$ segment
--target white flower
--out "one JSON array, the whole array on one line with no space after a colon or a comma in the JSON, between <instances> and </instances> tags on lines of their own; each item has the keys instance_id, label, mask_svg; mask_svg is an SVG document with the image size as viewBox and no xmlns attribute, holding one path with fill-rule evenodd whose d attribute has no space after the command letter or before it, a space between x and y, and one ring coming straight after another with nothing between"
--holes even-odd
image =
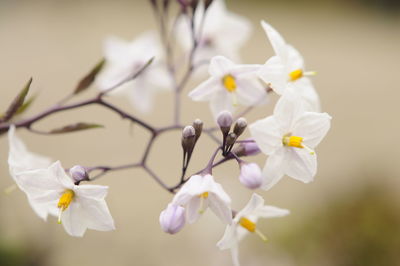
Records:
<instances>
[{"instance_id":1,"label":"white flower","mask_svg":"<svg viewBox=\"0 0 400 266\"><path fill-rule=\"evenodd\" d=\"M232 212L230 207L231 199L223 189L221 185L215 182L213 176L209 174L205 175L194 175L184 184L179 192L175 196L172 202L174 204L184 206L186 210L187 220L190 223L194 223L199 217L208 207L225 223L230 224L232 220Z\"/></svg>"},{"instance_id":2,"label":"white flower","mask_svg":"<svg viewBox=\"0 0 400 266\"><path fill-rule=\"evenodd\" d=\"M194 15L194 21L196 36L200 36L198 47L195 54L195 63L206 60L209 61L213 56L222 55L239 62L239 55L238 51L250 37L251 29L252 28L250 23L247 19L243 17L228 11L226 8L225 1L221 0L214 0L205 13L203 1L200 0ZM182 46L186 52L190 51L193 44L192 35L190 27L189 16L182 16L182 18L178 21L176 35ZM201 25L203 20L205 25L201 26Z\"/></svg>"},{"instance_id":3,"label":"white flower","mask_svg":"<svg viewBox=\"0 0 400 266\"><path fill-rule=\"evenodd\" d=\"M111 93L119 94L124 97L128 97L134 107L143 112L147 112L151 110L154 93L159 90L171 88L171 82L170 78L164 69L160 66L161 50L155 33L149 32L141 35L136 39L130 42L121 39L116 37L110 37L105 41L104 50L104 56L106 60L106 65L96 79L96 84L100 90L106 90L116 85L141 69L150 59L154 57L155 61L135 79L125 83Z\"/></svg>"},{"instance_id":4,"label":"white flower","mask_svg":"<svg viewBox=\"0 0 400 266\"><path fill-rule=\"evenodd\" d=\"M103 231L107 231L115 229L113 220L104 199L107 193L108 187L96 185L74 185L73 181L65 172L62 166L58 161L47 167L49 160L34 154L26 150L25 146L15 134L15 127L11 126L9 132L9 139L10 147L9 160L10 173L21 190L25 192L30 204L39 217L46 220L48 215L58 216L68 234L75 236L82 236L87 228Z\"/></svg>"},{"instance_id":5,"label":"white flower","mask_svg":"<svg viewBox=\"0 0 400 266\"><path fill-rule=\"evenodd\" d=\"M215 118L222 111L226 110L233 112L235 108L238 104L245 105L253 105L260 102L264 96L266 98L266 91L257 79L255 75L256 71L259 69L259 65L238 65L223 56L216 56L210 61L209 70L210 78L202 83L188 94L195 101L210 101L210 107Z\"/></svg>"},{"instance_id":6,"label":"white flower","mask_svg":"<svg viewBox=\"0 0 400 266\"><path fill-rule=\"evenodd\" d=\"M186 220L185 214L185 210L183 207L176 205L170 203L166 209L161 212L159 219L162 230L167 233L171 234L175 234L181 230L185 224Z\"/></svg>"},{"instance_id":7,"label":"white flower","mask_svg":"<svg viewBox=\"0 0 400 266\"><path fill-rule=\"evenodd\" d=\"M282 95L288 86L293 87L295 92L299 94L307 103L310 111L320 111L320 105L319 98L310 80L307 76L316 74L313 72L306 72L303 59L299 52L292 46L286 43L282 36L270 25L263 21L261 23L270 41L276 55L272 57L260 68L259 75L261 79L272 87L272 88L277 94Z\"/></svg>"},{"instance_id":8,"label":"white flower","mask_svg":"<svg viewBox=\"0 0 400 266\"><path fill-rule=\"evenodd\" d=\"M259 231L256 225L258 218L269 218L280 217L288 215L289 211L285 209L281 209L276 207L264 205L264 199L259 195L254 193L250 200L244 208L239 212L235 216L233 220L231 225L227 225L224 235L217 245L221 250L231 249L232 257L235 266L239 266L238 245L241 240L250 232L258 235L265 241L267 240L265 236Z\"/></svg>"},{"instance_id":9,"label":"white flower","mask_svg":"<svg viewBox=\"0 0 400 266\"><path fill-rule=\"evenodd\" d=\"M263 189L269 189L281 179L285 174L293 178L306 183L312 181L316 173L317 167L317 157L313 150L320 142L329 130L331 117L326 113L306 112L305 102L288 88L276 105L272 116L257 121L250 126L250 131L257 144L263 153L269 155L263 171L264 179Z\"/></svg>"}]
</instances>

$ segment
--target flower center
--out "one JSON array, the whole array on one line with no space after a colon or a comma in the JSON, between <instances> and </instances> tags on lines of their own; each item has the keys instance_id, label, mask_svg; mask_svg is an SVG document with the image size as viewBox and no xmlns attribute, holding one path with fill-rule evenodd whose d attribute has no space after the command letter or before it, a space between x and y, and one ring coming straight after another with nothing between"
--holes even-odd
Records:
<instances>
[{"instance_id":1,"label":"flower center","mask_svg":"<svg viewBox=\"0 0 400 266\"><path fill-rule=\"evenodd\" d=\"M232 92L236 91L237 86L235 78L232 75L228 74L222 78L222 81L223 85L228 92Z\"/></svg>"},{"instance_id":2,"label":"flower center","mask_svg":"<svg viewBox=\"0 0 400 266\"><path fill-rule=\"evenodd\" d=\"M264 242L267 242L268 240L266 236L260 231L256 228L256 223L253 222L245 217L241 217L239 221L239 225L248 230L248 231L252 233L256 233Z\"/></svg>"},{"instance_id":3,"label":"flower center","mask_svg":"<svg viewBox=\"0 0 400 266\"><path fill-rule=\"evenodd\" d=\"M199 197L204 199L207 198L208 198L209 194L209 192L205 192L201 194L200 193Z\"/></svg>"},{"instance_id":4,"label":"flower center","mask_svg":"<svg viewBox=\"0 0 400 266\"><path fill-rule=\"evenodd\" d=\"M298 70L295 70L289 73L290 81L295 81L301 78L302 76L303 78L303 71L300 69L296 69Z\"/></svg>"},{"instance_id":5,"label":"flower center","mask_svg":"<svg viewBox=\"0 0 400 266\"><path fill-rule=\"evenodd\" d=\"M314 150L303 144L303 138L298 136L292 136L286 135L282 138L282 142L284 146L286 146L298 148L304 148L309 151L310 154L313 155L315 154Z\"/></svg>"},{"instance_id":6,"label":"flower center","mask_svg":"<svg viewBox=\"0 0 400 266\"><path fill-rule=\"evenodd\" d=\"M66 210L69 206L73 199L75 195L75 193L71 190L69 189L65 191L60 198L57 206L60 210L59 211L58 223L61 224L61 218L62 212Z\"/></svg>"}]
</instances>

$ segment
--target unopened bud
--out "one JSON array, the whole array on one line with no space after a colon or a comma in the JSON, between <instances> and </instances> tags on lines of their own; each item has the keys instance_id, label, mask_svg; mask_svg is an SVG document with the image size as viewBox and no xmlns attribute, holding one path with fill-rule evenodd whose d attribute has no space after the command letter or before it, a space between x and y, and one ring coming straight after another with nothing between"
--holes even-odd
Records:
<instances>
[{"instance_id":1,"label":"unopened bud","mask_svg":"<svg viewBox=\"0 0 400 266\"><path fill-rule=\"evenodd\" d=\"M83 166L77 165L76 165L69 169L70 176L71 176L74 182L74 183L78 183L82 181L89 180L89 176L86 170Z\"/></svg>"},{"instance_id":2,"label":"unopened bud","mask_svg":"<svg viewBox=\"0 0 400 266\"><path fill-rule=\"evenodd\" d=\"M245 186L250 189L255 189L259 188L262 184L263 180L262 173L260 167L255 163L241 163L240 168L240 174L239 179L241 183Z\"/></svg>"},{"instance_id":3,"label":"unopened bud","mask_svg":"<svg viewBox=\"0 0 400 266\"><path fill-rule=\"evenodd\" d=\"M196 119L193 123L192 125L195 130L196 140L197 141L201 135L203 127L203 123L200 119Z\"/></svg>"},{"instance_id":4,"label":"unopened bud","mask_svg":"<svg viewBox=\"0 0 400 266\"><path fill-rule=\"evenodd\" d=\"M219 113L217 117L217 123L221 130L225 135L229 133L233 120L232 114L228 111L223 111Z\"/></svg>"},{"instance_id":5,"label":"unopened bud","mask_svg":"<svg viewBox=\"0 0 400 266\"><path fill-rule=\"evenodd\" d=\"M163 231L170 234L174 234L178 232L182 229L185 224L186 220L185 217L185 210L183 207L173 204L170 203L165 210L162 211L159 218L160 224Z\"/></svg>"},{"instance_id":6,"label":"unopened bud","mask_svg":"<svg viewBox=\"0 0 400 266\"><path fill-rule=\"evenodd\" d=\"M235 142L237 138L237 135L236 134L232 132L232 133L229 134L226 140L226 144L229 146L232 146Z\"/></svg>"},{"instance_id":7,"label":"unopened bud","mask_svg":"<svg viewBox=\"0 0 400 266\"><path fill-rule=\"evenodd\" d=\"M240 157L243 156L253 156L259 154L261 151L255 141L252 141L252 139L248 139L236 146L234 150L233 151L236 155Z\"/></svg>"},{"instance_id":8,"label":"unopened bud","mask_svg":"<svg viewBox=\"0 0 400 266\"><path fill-rule=\"evenodd\" d=\"M244 131L245 130L247 126L247 122L245 118L241 117L242 118L239 118L235 124L233 132L239 137Z\"/></svg>"},{"instance_id":9,"label":"unopened bud","mask_svg":"<svg viewBox=\"0 0 400 266\"><path fill-rule=\"evenodd\" d=\"M182 146L184 150L187 150L193 147L194 145L196 134L195 130L193 126L187 126L183 129L182 134Z\"/></svg>"}]
</instances>

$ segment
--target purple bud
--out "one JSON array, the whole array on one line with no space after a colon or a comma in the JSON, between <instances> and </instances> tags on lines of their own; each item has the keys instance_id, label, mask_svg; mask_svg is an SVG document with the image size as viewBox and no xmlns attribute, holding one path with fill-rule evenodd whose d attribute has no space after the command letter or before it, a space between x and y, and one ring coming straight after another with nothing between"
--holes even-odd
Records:
<instances>
[{"instance_id":1,"label":"purple bud","mask_svg":"<svg viewBox=\"0 0 400 266\"><path fill-rule=\"evenodd\" d=\"M83 166L77 165L76 165L69 169L69 171L70 175L76 184L77 183L78 183L85 180L89 180L89 178L88 174L86 170Z\"/></svg>"},{"instance_id":2,"label":"purple bud","mask_svg":"<svg viewBox=\"0 0 400 266\"><path fill-rule=\"evenodd\" d=\"M176 205L170 203L165 210L162 211L159 218L160 224L163 231L170 234L174 234L178 232L182 229L185 224L186 220L185 215L185 210L183 207Z\"/></svg>"},{"instance_id":3,"label":"purple bud","mask_svg":"<svg viewBox=\"0 0 400 266\"><path fill-rule=\"evenodd\" d=\"M240 167L241 169L239 179L241 183L245 186L250 189L255 189L259 188L262 184L263 180L262 173L260 167L255 163L241 163Z\"/></svg>"},{"instance_id":4,"label":"purple bud","mask_svg":"<svg viewBox=\"0 0 400 266\"><path fill-rule=\"evenodd\" d=\"M252 141L252 139L248 139L236 146L233 152L238 156L253 156L259 154L261 151L255 141Z\"/></svg>"},{"instance_id":5,"label":"purple bud","mask_svg":"<svg viewBox=\"0 0 400 266\"><path fill-rule=\"evenodd\" d=\"M217 117L217 123L221 130L224 136L227 136L230 130L233 120L232 114L228 111L223 111L219 113Z\"/></svg>"},{"instance_id":6,"label":"purple bud","mask_svg":"<svg viewBox=\"0 0 400 266\"><path fill-rule=\"evenodd\" d=\"M241 117L242 118L239 118L235 124L234 129L234 133L238 136L239 136L243 133L247 126L247 122L245 118Z\"/></svg>"}]
</instances>

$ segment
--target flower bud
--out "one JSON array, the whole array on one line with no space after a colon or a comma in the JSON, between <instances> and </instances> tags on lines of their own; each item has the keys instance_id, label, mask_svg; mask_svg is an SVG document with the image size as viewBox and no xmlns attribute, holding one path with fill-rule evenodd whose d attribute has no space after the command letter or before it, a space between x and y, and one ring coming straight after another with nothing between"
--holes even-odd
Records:
<instances>
[{"instance_id":1,"label":"flower bud","mask_svg":"<svg viewBox=\"0 0 400 266\"><path fill-rule=\"evenodd\" d=\"M86 170L83 166L77 165L76 165L69 169L70 176L71 176L74 182L74 183L78 183L85 180L89 180L89 176Z\"/></svg>"},{"instance_id":2,"label":"flower bud","mask_svg":"<svg viewBox=\"0 0 400 266\"><path fill-rule=\"evenodd\" d=\"M235 124L233 132L239 137L244 131L245 130L247 126L247 122L245 118L241 117L242 118L239 118Z\"/></svg>"},{"instance_id":3,"label":"flower bud","mask_svg":"<svg viewBox=\"0 0 400 266\"><path fill-rule=\"evenodd\" d=\"M234 150L233 151L236 155L240 157L243 156L253 156L259 154L261 151L256 143L250 139L245 140L250 142L243 142L236 146Z\"/></svg>"},{"instance_id":4,"label":"flower bud","mask_svg":"<svg viewBox=\"0 0 400 266\"><path fill-rule=\"evenodd\" d=\"M259 188L262 184L263 181L262 174L260 167L255 163L247 163L245 162L240 164L240 174L239 179L241 183L245 186L250 189L255 189Z\"/></svg>"},{"instance_id":5,"label":"flower bud","mask_svg":"<svg viewBox=\"0 0 400 266\"><path fill-rule=\"evenodd\" d=\"M228 111L223 111L219 113L217 117L217 123L224 135L226 135L229 133L233 120L232 114Z\"/></svg>"},{"instance_id":6,"label":"flower bud","mask_svg":"<svg viewBox=\"0 0 400 266\"><path fill-rule=\"evenodd\" d=\"M235 142L237 138L237 135L235 133L231 132L228 136L226 142L226 143L228 146L232 146Z\"/></svg>"},{"instance_id":7,"label":"flower bud","mask_svg":"<svg viewBox=\"0 0 400 266\"><path fill-rule=\"evenodd\" d=\"M170 203L166 209L161 212L159 219L161 227L163 231L170 234L174 234L178 232L182 229L185 224L186 220L185 215L185 210L183 207L176 205Z\"/></svg>"},{"instance_id":8,"label":"flower bud","mask_svg":"<svg viewBox=\"0 0 400 266\"><path fill-rule=\"evenodd\" d=\"M185 151L192 149L194 146L196 134L195 128L192 126L187 126L183 129L182 134L182 146Z\"/></svg>"},{"instance_id":9,"label":"flower bud","mask_svg":"<svg viewBox=\"0 0 400 266\"><path fill-rule=\"evenodd\" d=\"M201 135L203 127L203 123L200 119L196 119L193 123L192 125L195 130L196 140L197 141Z\"/></svg>"}]
</instances>

